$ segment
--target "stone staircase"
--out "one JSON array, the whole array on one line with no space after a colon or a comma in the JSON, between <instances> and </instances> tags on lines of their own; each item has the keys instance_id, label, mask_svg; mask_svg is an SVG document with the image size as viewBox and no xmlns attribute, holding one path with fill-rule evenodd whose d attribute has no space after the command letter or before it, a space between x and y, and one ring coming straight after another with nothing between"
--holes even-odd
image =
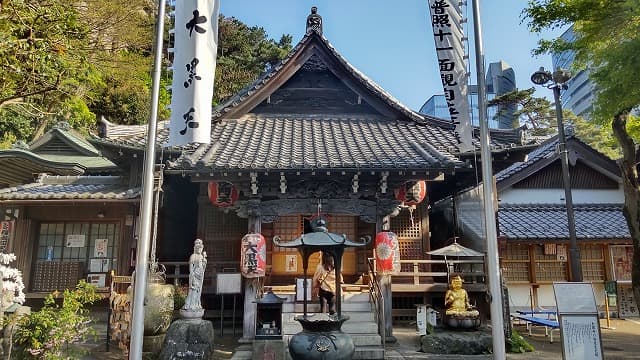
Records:
<instances>
[{"instance_id":1,"label":"stone staircase","mask_svg":"<svg viewBox=\"0 0 640 360\"><path fill-rule=\"evenodd\" d=\"M343 292L342 314L351 317L342 325L342 331L352 336L356 349L353 359L384 359L384 353L381 342L381 337L378 333L378 327L376 321L375 307L370 301L369 292ZM294 320L295 317L303 314L303 303L293 303L294 295L286 295L287 301L283 304L282 325L283 342L287 345L291 337L302 330L300 323ZM308 303L308 314L320 312L320 305L316 302Z\"/></svg>"},{"instance_id":2,"label":"stone staircase","mask_svg":"<svg viewBox=\"0 0 640 360\"><path fill-rule=\"evenodd\" d=\"M369 292L343 292L342 309L342 314L351 317L342 325L342 331L351 335L356 348L353 359L384 359L384 352L376 321L375 307L370 301ZM283 358L290 359L288 352L288 342L294 335L302 330L301 324L293 319L297 316L303 314L303 304L295 301L295 294L276 294L280 297L287 300L283 303L282 324L283 346L284 354ZM238 349L231 359L238 360L260 358L259 354L253 354L246 344L242 349ZM308 302L307 314L320 313L320 307L317 302ZM254 342L254 352L256 347Z\"/></svg>"}]
</instances>

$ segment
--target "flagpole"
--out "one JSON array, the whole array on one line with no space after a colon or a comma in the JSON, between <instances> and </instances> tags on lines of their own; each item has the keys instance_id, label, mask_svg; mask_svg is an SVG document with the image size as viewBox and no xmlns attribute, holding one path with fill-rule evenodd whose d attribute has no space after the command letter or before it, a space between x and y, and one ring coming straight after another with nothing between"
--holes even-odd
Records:
<instances>
[{"instance_id":1,"label":"flagpole","mask_svg":"<svg viewBox=\"0 0 640 360\"><path fill-rule=\"evenodd\" d=\"M156 31L151 100L151 110L147 132L147 144L144 161L142 188L142 195L140 209L140 232L137 244L134 291L133 296L133 312L129 360L138 360L142 358L142 351L144 327L144 301L147 281L148 263L152 222L153 189L154 179L154 167L156 151L157 120L162 56L165 10L166 0L158 0L158 11Z\"/></svg>"},{"instance_id":2,"label":"flagpole","mask_svg":"<svg viewBox=\"0 0 640 360\"><path fill-rule=\"evenodd\" d=\"M487 244L487 255L488 277L490 296L490 306L492 330L493 353L496 360L506 360L505 347L504 324L502 305L502 295L499 266L495 212L493 197L493 181L488 124L487 117L487 103L485 77L485 69L479 4L480 0L472 0L473 8L474 36L477 84L478 88L478 96L481 154L481 162L483 185L484 214Z\"/></svg>"}]
</instances>

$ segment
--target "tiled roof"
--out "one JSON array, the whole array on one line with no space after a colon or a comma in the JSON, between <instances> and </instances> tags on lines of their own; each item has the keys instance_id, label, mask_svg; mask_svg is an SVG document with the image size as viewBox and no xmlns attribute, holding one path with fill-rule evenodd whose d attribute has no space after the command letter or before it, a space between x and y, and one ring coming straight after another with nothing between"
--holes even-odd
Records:
<instances>
[{"instance_id":1,"label":"tiled roof","mask_svg":"<svg viewBox=\"0 0 640 360\"><path fill-rule=\"evenodd\" d=\"M238 120L226 120L214 124L212 131L212 144L202 145L194 151L188 151L168 168L180 168L257 170L272 169L283 170L304 168L313 169L338 169L351 168L374 169L397 169L451 168L461 164L444 149L452 139L452 134L439 128L434 128L412 122L392 121L377 115L253 115L249 114Z\"/></svg>"},{"instance_id":2,"label":"tiled roof","mask_svg":"<svg viewBox=\"0 0 640 360\"><path fill-rule=\"evenodd\" d=\"M399 156L390 157L385 152L398 150L404 143L410 146L405 136L421 143L416 152L426 151L428 156L443 157L453 160L453 155L458 152L451 122L420 114L409 109L346 61L325 38L312 31L305 36L283 60L213 111L212 145L193 144L182 148L174 148L169 150L184 151L185 164L200 162L201 166L240 168L280 169L300 166L296 156L318 155L303 159L316 165L326 162L368 168L378 168L382 166L396 167ZM279 74L283 73L288 63L313 41L325 48L352 77L375 96L403 116L398 119L384 119L375 115L327 114L302 115L298 114L262 115L248 115L238 114L239 119L231 119L225 115L242 105L258 91L277 79ZM92 138L93 143L141 150L146 144L146 126L124 126L102 121L102 138ZM522 145L521 130L492 130L491 146L494 150L507 149ZM351 142L356 143L357 148L347 150L362 154L331 156L331 149L325 149L321 142L331 143L336 131L345 131L343 138L352 137ZM262 137L261 131L271 131L277 136L282 135L287 142L280 144L281 148L291 147L292 155L282 158L282 152L274 150L275 142L250 137ZM165 143L168 137L167 124L159 123L157 140L159 144ZM419 164L408 158L409 165L436 166L431 160L428 164L421 160ZM230 157L216 160L214 165L209 157L215 153ZM241 139L252 143L245 146L237 146L241 135ZM299 135L311 136L308 141L292 138ZM378 148L375 142L388 143ZM479 149L479 141L476 136L475 145ZM244 132L231 134L239 128ZM359 144L364 141L372 142L375 144ZM290 159L292 163L284 163L283 159ZM231 139L233 143L227 144L225 139ZM365 131L364 136L359 134L360 129ZM340 153L348 149L339 148ZM419 131L405 130L412 128ZM242 150L234 152L230 149Z\"/></svg>"},{"instance_id":3,"label":"tiled roof","mask_svg":"<svg viewBox=\"0 0 640 360\"><path fill-rule=\"evenodd\" d=\"M558 145L558 137L554 136L541 144L541 145L529 153L524 162L517 162L495 174L496 181L499 182L508 178L515 174L520 172L541 160L556 156L556 148Z\"/></svg>"},{"instance_id":4,"label":"tiled roof","mask_svg":"<svg viewBox=\"0 0 640 360\"><path fill-rule=\"evenodd\" d=\"M129 189L124 183L122 178L117 176L54 176L41 174L36 182L20 186L2 189L0 189L0 201L15 200L49 200L53 199L74 200L118 200L138 198L141 194L141 189L138 187Z\"/></svg>"},{"instance_id":5,"label":"tiled roof","mask_svg":"<svg viewBox=\"0 0 640 360\"><path fill-rule=\"evenodd\" d=\"M566 209L565 205L539 204L533 205L501 205L498 211L500 234L506 236L508 240L567 240L569 236L567 222ZM580 240L590 240L631 239L630 234L622 210L622 205L612 204L592 204L588 205L574 205L574 210L576 226L576 237Z\"/></svg>"}]
</instances>

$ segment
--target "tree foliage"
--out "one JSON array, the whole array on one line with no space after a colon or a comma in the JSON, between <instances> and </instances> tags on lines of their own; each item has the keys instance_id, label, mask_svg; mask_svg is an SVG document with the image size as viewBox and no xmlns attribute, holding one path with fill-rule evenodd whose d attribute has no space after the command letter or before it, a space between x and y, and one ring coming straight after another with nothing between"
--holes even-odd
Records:
<instances>
[{"instance_id":1,"label":"tree foliage","mask_svg":"<svg viewBox=\"0 0 640 360\"><path fill-rule=\"evenodd\" d=\"M557 123L552 105L547 99L533 96L535 88L530 88L523 90L515 90L496 97L488 102L488 106L498 106L502 109L507 109L515 105L517 109L514 113L514 118L520 120L520 125L525 124L532 129L532 134L540 136L547 135L553 133ZM498 111L496 118L503 114Z\"/></svg>"},{"instance_id":2,"label":"tree foliage","mask_svg":"<svg viewBox=\"0 0 640 360\"><path fill-rule=\"evenodd\" d=\"M91 319L88 315L88 311L85 307L100 299L94 286L81 280L74 290L65 290L63 294L62 305L57 304L56 300L58 293L50 294L45 298L44 305L40 310L22 316L16 319L10 317L9 322L15 321L17 325L13 338L15 342L22 350L24 358L31 359L64 359L79 358L78 350L68 346L85 340L94 333L90 325Z\"/></svg>"},{"instance_id":3,"label":"tree foliage","mask_svg":"<svg viewBox=\"0 0 640 360\"><path fill-rule=\"evenodd\" d=\"M268 38L264 29L256 26L251 27L232 17L221 15L219 21L219 44L214 93L214 103L217 104L234 95L245 86L257 78L260 74L279 62L291 49L292 36L284 35L277 41Z\"/></svg>"},{"instance_id":4,"label":"tree foliage","mask_svg":"<svg viewBox=\"0 0 640 360\"><path fill-rule=\"evenodd\" d=\"M31 140L62 119L84 133L93 129L97 113L117 123L128 124L140 124L149 120L152 54L156 4L151 0L0 0L0 148L6 148L17 140ZM219 47L214 102L216 104L231 96L285 56L291 48L291 36L285 35L278 41L270 40L263 28L247 26L235 18L221 16L219 24ZM164 71L161 86L159 119L168 119L170 98L167 89L170 84L170 76Z\"/></svg>"},{"instance_id":5,"label":"tree foliage","mask_svg":"<svg viewBox=\"0 0 640 360\"><path fill-rule=\"evenodd\" d=\"M593 115L594 120L606 127L610 123L613 134L621 149L622 158L618 160L620 166L625 197L624 212L633 242L634 250L632 273L633 290L636 303L640 305L640 180L638 176L638 147L630 130L637 127L637 119L630 115L632 110L640 105L640 2L636 0L616 0L612 1L590 0L530 0L523 12L524 19L532 31L539 32L545 29L563 27L572 24L576 36L575 41L567 42L560 39L542 41L534 52L541 53L571 50L575 52L577 69L588 68L597 89Z\"/></svg>"}]
</instances>

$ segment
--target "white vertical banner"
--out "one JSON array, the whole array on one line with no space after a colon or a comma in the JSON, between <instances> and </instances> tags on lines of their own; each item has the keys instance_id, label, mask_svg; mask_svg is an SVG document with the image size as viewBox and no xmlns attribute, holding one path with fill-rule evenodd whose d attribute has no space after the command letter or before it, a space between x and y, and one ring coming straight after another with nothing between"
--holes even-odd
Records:
<instances>
[{"instance_id":1,"label":"white vertical banner","mask_svg":"<svg viewBox=\"0 0 640 360\"><path fill-rule=\"evenodd\" d=\"M472 138L473 132L470 121L470 110L467 92L467 73L463 40L462 17L460 1L456 0L429 0L431 19L441 79L447 104L452 121L455 126L455 132L460 152L473 151Z\"/></svg>"},{"instance_id":2,"label":"white vertical banner","mask_svg":"<svg viewBox=\"0 0 640 360\"><path fill-rule=\"evenodd\" d=\"M209 143L211 126L212 106L218 38L218 19L220 0L177 0L175 4L175 28L172 94L169 142L166 146L177 146L192 143Z\"/></svg>"}]
</instances>

